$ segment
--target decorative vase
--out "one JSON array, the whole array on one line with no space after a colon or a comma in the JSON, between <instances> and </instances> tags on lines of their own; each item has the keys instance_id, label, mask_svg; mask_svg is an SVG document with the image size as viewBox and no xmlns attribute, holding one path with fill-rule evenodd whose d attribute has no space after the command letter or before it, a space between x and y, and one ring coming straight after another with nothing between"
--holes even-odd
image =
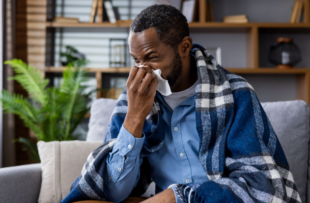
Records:
<instances>
[{"instance_id":1,"label":"decorative vase","mask_svg":"<svg viewBox=\"0 0 310 203\"><path fill-rule=\"evenodd\" d=\"M292 38L281 37L276 39L277 44L274 45L270 47L269 56L269 61L277 66L278 69L290 69L294 66L301 61L301 56L300 51L296 44L295 45Z\"/></svg>"}]
</instances>

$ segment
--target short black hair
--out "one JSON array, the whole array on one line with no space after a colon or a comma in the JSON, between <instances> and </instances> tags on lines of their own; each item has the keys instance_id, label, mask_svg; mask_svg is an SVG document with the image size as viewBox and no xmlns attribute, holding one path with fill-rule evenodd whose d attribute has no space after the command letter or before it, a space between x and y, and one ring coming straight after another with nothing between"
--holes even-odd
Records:
<instances>
[{"instance_id":1,"label":"short black hair","mask_svg":"<svg viewBox=\"0 0 310 203\"><path fill-rule=\"evenodd\" d=\"M141 32L149 28L154 27L156 30L160 40L166 44L170 45L174 48L176 48L185 36L189 36L189 29L186 18L179 10L172 6L163 4L158 5L156 4L151 6L150 6L141 11L141 13L137 15L130 26L130 31L135 32Z\"/></svg>"}]
</instances>

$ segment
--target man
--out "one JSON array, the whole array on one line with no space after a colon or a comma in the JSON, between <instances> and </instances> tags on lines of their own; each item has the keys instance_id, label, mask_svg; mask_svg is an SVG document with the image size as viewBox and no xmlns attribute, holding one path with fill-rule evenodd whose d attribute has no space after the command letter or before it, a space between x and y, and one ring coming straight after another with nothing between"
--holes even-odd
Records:
<instances>
[{"instance_id":1,"label":"man","mask_svg":"<svg viewBox=\"0 0 310 203\"><path fill-rule=\"evenodd\" d=\"M154 5L143 10L135 19L131 25L128 41L131 54L137 64L130 71L126 89L120 97L111 119L103 146L93 152L84 167L81 177L74 183L72 191L63 202L75 201L89 198L119 202L138 192L143 193L151 179L156 183L156 195L143 202L147 203L162 202L301 202L283 151L271 126L252 88L244 79L229 72L219 66L211 55L198 45L193 45L186 19L177 9L166 5ZM165 97L156 91L158 82L152 70L161 69L161 76L168 81L173 94Z\"/></svg>"}]
</instances>

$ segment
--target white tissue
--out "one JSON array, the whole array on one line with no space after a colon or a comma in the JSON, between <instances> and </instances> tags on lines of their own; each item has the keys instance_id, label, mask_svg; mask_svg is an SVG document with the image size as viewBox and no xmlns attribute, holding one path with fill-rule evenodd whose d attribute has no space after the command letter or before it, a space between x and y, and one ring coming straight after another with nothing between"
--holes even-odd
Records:
<instances>
[{"instance_id":1,"label":"white tissue","mask_svg":"<svg viewBox=\"0 0 310 203\"><path fill-rule=\"evenodd\" d=\"M162 78L161 75L161 70L159 69L156 70L152 72L157 76L158 83L157 90L158 91L164 96L168 96L172 94L168 81Z\"/></svg>"},{"instance_id":2,"label":"white tissue","mask_svg":"<svg viewBox=\"0 0 310 203\"><path fill-rule=\"evenodd\" d=\"M172 94L168 81L162 78L161 75L161 70L159 69L156 70L152 72L156 75L158 82L157 91L161 93L164 96L168 96ZM144 66L142 65L141 65L137 67L139 67L140 68Z\"/></svg>"}]
</instances>

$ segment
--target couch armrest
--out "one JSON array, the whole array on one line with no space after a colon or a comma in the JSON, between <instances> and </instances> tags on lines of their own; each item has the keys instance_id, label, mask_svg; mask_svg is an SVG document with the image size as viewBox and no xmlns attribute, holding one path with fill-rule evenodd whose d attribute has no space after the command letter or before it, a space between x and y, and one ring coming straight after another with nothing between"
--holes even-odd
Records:
<instances>
[{"instance_id":1,"label":"couch armrest","mask_svg":"<svg viewBox=\"0 0 310 203\"><path fill-rule=\"evenodd\" d=\"M41 184L41 164L32 164L28 165L18 166L13 167L1 168L0 171L0 198L1 202L20 203L20 202L27 203L34 203L38 202L38 198L40 190Z\"/></svg>"}]
</instances>

